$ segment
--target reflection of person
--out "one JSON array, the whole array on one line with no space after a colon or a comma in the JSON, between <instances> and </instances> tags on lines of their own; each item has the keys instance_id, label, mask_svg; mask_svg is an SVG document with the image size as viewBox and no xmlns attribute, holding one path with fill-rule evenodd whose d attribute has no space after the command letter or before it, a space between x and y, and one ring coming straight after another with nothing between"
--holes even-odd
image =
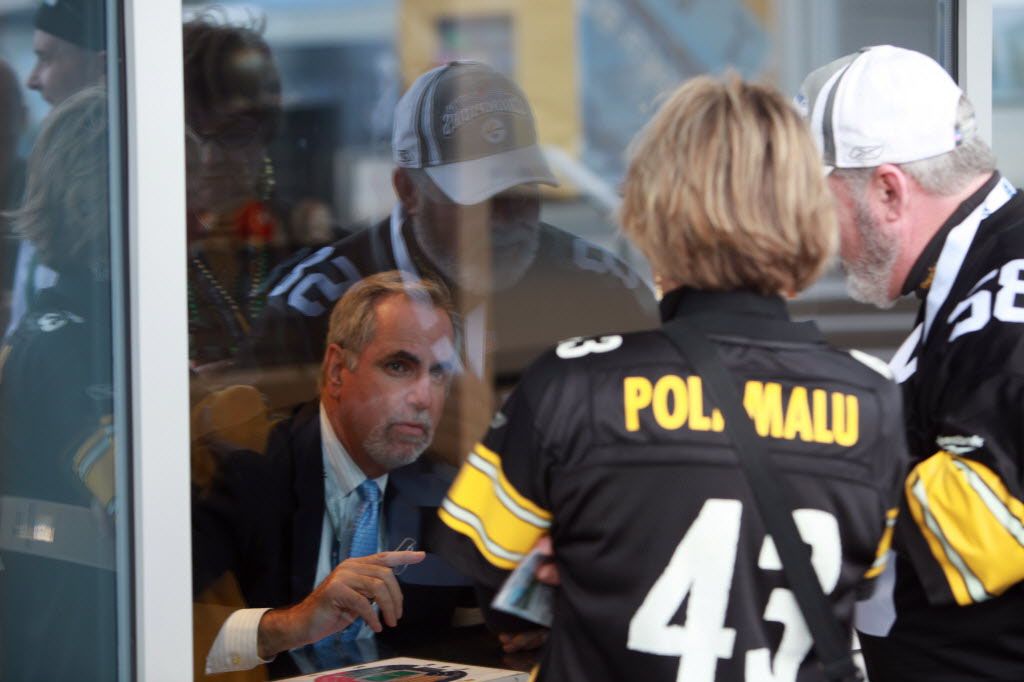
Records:
<instances>
[{"instance_id":1,"label":"reflection of person","mask_svg":"<svg viewBox=\"0 0 1024 682\"><path fill-rule=\"evenodd\" d=\"M68 98L48 115L29 159L24 203L11 217L18 235L35 245L40 261L62 273L55 286L42 290L0 350L0 498L3 518L14 520L0 529L0 604L1 679L77 679L82 669L99 679L115 679L117 670L113 525L110 513L114 493L108 205L107 200L108 156L106 91L93 87Z\"/></svg>"},{"instance_id":2,"label":"reflection of person","mask_svg":"<svg viewBox=\"0 0 1024 682\"><path fill-rule=\"evenodd\" d=\"M9 211L16 207L22 196L24 181L24 161L18 157L18 145L25 128L27 115L16 75L8 63L0 59L0 211ZM17 247L8 221L0 215L0 337L7 326L10 302L9 298Z\"/></svg>"},{"instance_id":3,"label":"reflection of person","mask_svg":"<svg viewBox=\"0 0 1024 682\"><path fill-rule=\"evenodd\" d=\"M812 128L832 171L828 180L837 200L849 289L855 298L886 307L901 295L915 293L922 301L917 326L890 364L903 390L911 465L896 540L895 583L887 604L872 601L864 610L865 628L880 636L891 623L888 637L861 636L871 680L1024 680L1024 492L1024 439L1019 425L1024 392L1020 361L1024 343L1021 272L1024 268L1024 204L1019 192L995 170L993 153L978 134L971 104L944 70L926 55L883 45L852 54L815 71L805 80L803 94ZM895 605L895 623L879 617Z\"/></svg>"},{"instance_id":4,"label":"reflection of person","mask_svg":"<svg viewBox=\"0 0 1024 682\"><path fill-rule=\"evenodd\" d=\"M186 98L187 201L188 205L190 358L194 367L232 359L262 308L265 279L276 262L273 241L280 238L280 226L269 204L275 176L267 150L277 128L281 110L281 84L270 48L255 29L219 23L213 15L203 15L183 24L184 74Z\"/></svg>"},{"instance_id":5,"label":"reflection of person","mask_svg":"<svg viewBox=\"0 0 1024 682\"><path fill-rule=\"evenodd\" d=\"M105 82L106 58L105 27L105 6L103 0L52 0L41 3L35 15L33 45L37 60L25 84L31 89L38 91L49 104L55 106L79 90Z\"/></svg>"},{"instance_id":6,"label":"reflection of person","mask_svg":"<svg viewBox=\"0 0 1024 682\"><path fill-rule=\"evenodd\" d=\"M549 534L561 580L548 647L539 665L538 681L821 679L811 640L746 481L723 430L728 427L697 376L661 330L565 342L533 364L461 470L442 507L444 556L487 586L496 589L538 539ZM723 83L701 76L671 95L636 141L624 188L623 229L647 257L669 292L660 304L666 327L685 319L709 336L727 370L736 378L764 448L773 454L835 615L849 625L855 595L880 568L873 563L888 539L887 520L896 501L903 463L897 387L853 356L829 347L814 324L790 322L782 296L801 292L821 272L836 243L835 219L812 143L797 112L777 92L732 78Z\"/></svg>"},{"instance_id":7,"label":"reflection of person","mask_svg":"<svg viewBox=\"0 0 1024 682\"><path fill-rule=\"evenodd\" d=\"M558 340L599 330L601 324L614 324L625 330L647 327L654 323L654 300L645 284L621 261L596 246L539 221L540 203L538 184L555 182L538 146L531 107L516 84L484 64L457 61L422 74L402 97L396 108L392 145L395 163L393 183L399 202L390 219L302 258L272 289L264 316L256 328L249 361L261 367L283 363L312 366L320 355L330 304L362 276L396 267L410 274L440 277L450 285L467 325L467 368L449 402L449 416L458 410L463 434L479 432L490 419L494 376L508 383L537 352ZM438 443L449 459L460 459L461 445Z\"/></svg>"},{"instance_id":8,"label":"reflection of person","mask_svg":"<svg viewBox=\"0 0 1024 682\"><path fill-rule=\"evenodd\" d=\"M393 627L401 615L403 627L448 625L455 602L465 591L463 579L435 555L418 552L388 552L339 560L355 549L366 485L383 491L383 501L372 519L375 526L382 515L387 529L373 534L372 551L396 547L405 536L417 540L417 547L431 551L423 532L435 522L434 512L452 476L445 466L416 461L431 440L457 361L458 336L447 291L428 280L406 283L399 272L371 276L349 291L332 313L319 402L304 406L271 433L266 456L240 452L226 461L210 493L202 497L193 513L195 568L194 586L197 593L226 570L234 570L247 603L265 608L235 611L221 631L207 660L208 672L243 669L288 650L314 642L347 626L357 614L381 630L366 598L373 598L381 609L379 623ZM294 672L294 664L307 656L279 657L270 668L275 673ZM314 667L330 667L331 659L316 648L307 658ZM389 567L421 560L396 582ZM372 633L363 626L359 640Z\"/></svg>"},{"instance_id":9,"label":"reflection of person","mask_svg":"<svg viewBox=\"0 0 1024 682\"><path fill-rule=\"evenodd\" d=\"M55 106L73 94L87 87L103 84L105 80L106 57L105 46L105 6L103 0L53 0L40 4L34 17L33 49L36 55L36 62L26 82L30 89L38 91L50 105ZM40 262L31 242L22 242L19 247L15 269L11 316L7 330L12 332L37 292L54 284L58 276L56 270Z\"/></svg>"}]
</instances>

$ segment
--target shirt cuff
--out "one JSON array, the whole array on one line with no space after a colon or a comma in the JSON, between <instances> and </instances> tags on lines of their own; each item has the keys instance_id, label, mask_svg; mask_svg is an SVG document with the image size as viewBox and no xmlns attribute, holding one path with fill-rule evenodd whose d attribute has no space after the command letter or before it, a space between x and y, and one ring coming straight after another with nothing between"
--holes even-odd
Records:
<instances>
[{"instance_id":1,"label":"shirt cuff","mask_svg":"<svg viewBox=\"0 0 1024 682\"><path fill-rule=\"evenodd\" d=\"M262 663L267 663L275 659L261 659L258 654L258 628L261 618L270 608L239 609L230 615L219 631L206 659L205 673L210 674L247 670L253 668Z\"/></svg>"}]
</instances>

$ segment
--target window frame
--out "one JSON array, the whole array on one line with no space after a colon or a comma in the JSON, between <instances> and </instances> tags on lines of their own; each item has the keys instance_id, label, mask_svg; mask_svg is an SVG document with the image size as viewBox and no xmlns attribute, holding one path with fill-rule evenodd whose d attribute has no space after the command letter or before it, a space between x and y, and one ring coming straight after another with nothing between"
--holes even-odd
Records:
<instances>
[{"instance_id":1,"label":"window frame","mask_svg":"<svg viewBox=\"0 0 1024 682\"><path fill-rule=\"evenodd\" d=\"M121 667L120 679L191 681L193 676L189 447L189 428L185 197L184 117L181 17L181 0L123 0L124 89L127 166L127 328L128 402L132 499L132 663Z\"/></svg>"}]
</instances>

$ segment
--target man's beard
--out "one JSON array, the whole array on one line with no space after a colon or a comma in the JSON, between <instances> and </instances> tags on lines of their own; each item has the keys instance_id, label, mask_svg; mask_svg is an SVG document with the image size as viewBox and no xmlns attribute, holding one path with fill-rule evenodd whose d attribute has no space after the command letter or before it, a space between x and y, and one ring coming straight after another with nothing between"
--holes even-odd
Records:
<instances>
[{"instance_id":1,"label":"man's beard","mask_svg":"<svg viewBox=\"0 0 1024 682\"><path fill-rule=\"evenodd\" d=\"M364 448L368 456L377 464L386 470L390 471L412 463L417 460L430 444L434 429L431 418L424 414L414 417L382 422L372 429L364 441ZM425 429L422 437L396 437L389 434L389 429L397 423L417 423Z\"/></svg>"},{"instance_id":2,"label":"man's beard","mask_svg":"<svg viewBox=\"0 0 1024 682\"><path fill-rule=\"evenodd\" d=\"M428 230L422 230L417 217L412 225L418 244L426 256L438 269L443 277L461 289L480 294L505 290L517 284L533 263L539 247L539 224L515 221L495 228L489 234L490 254L481 249L470 247L466 258L460 259L458 254L441 247L430 239Z\"/></svg>"},{"instance_id":3,"label":"man's beard","mask_svg":"<svg viewBox=\"0 0 1024 682\"><path fill-rule=\"evenodd\" d=\"M856 301L872 304L880 308L891 308L896 301L889 294L889 283L894 265L899 253L898 244L888 235L883 232L881 224L872 214L866 201L862 195L857 194L853 196L855 229L860 241L860 253L855 260L843 260L848 294Z\"/></svg>"}]
</instances>

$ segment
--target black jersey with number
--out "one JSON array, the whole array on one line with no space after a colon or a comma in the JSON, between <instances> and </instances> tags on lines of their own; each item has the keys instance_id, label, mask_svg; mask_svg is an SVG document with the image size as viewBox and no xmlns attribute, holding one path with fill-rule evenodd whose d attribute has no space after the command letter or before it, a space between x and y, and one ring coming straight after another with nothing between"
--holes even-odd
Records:
<instances>
[{"instance_id":1,"label":"black jersey with number","mask_svg":"<svg viewBox=\"0 0 1024 682\"><path fill-rule=\"evenodd\" d=\"M872 682L996 680L1024 681L1024 425L1024 196L996 174L952 215L914 268L920 272L922 303L920 322L933 305L929 329L922 344L919 325L892 363L903 388L911 464L895 543L898 553L894 599L896 619L888 638L861 637ZM973 215L983 218L972 236L965 231Z\"/></svg>"},{"instance_id":2,"label":"black jersey with number","mask_svg":"<svg viewBox=\"0 0 1024 682\"><path fill-rule=\"evenodd\" d=\"M629 266L603 248L541 222L536 227L536 249L529 266L512 285L487 293L474 293L449 284L463 311L470 369L480 370L484 354L498 376L516 376L540 351L568 336L598 333L611 322L615 330L632 331L657 325L656 305L649 288ZM440 277L411 234L408 224L397 230L397 221L386 220L327 247L305 252L293 259L272 287L262 319L258 321L244 361L255 366L308 363L318 367L324 353L330 310L349 287L368 275L395 269L418 275Z\"/></svg>"},{"instance_id":3,"label":"black jersey with number","mask_svg":"<svg viewBox=\"0 0 1024 682\"><path fill-rule=\"evenodd\" d=\"M692 682L823 679L812 651L812 642L724 428L724 419L690 367L660 330L565 341L530 368L460 472L440 512L447 527L443 542L450 561L490 588L496 588L543 534L551 534L562 583L555 600L554 621L537 679L546 681L681 680ZM781 472L800 532L813 550L813 562L838 618L849 625L855 599L870 587L890 539L905 461L899 392L878 361L831 349L812 323L791 323L781 299L750 294L678 291L665 298L661 307L666 318L684 315L709 335L734 378L763 444Z\"/></svg>"}]
</instances>

